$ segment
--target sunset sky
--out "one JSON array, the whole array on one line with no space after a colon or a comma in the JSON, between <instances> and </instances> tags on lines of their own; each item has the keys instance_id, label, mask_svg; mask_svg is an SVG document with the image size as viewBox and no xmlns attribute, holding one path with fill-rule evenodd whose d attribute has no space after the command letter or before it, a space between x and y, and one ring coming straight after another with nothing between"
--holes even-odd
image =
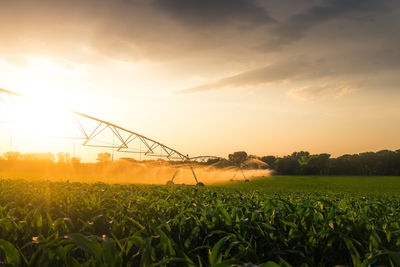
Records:
<instances>
[{"instance_id":1,"label":"sunset sky","mask_svg":"<svg viewBox=\"0 0 400 267\"><path fill-rule=\"evenodd\" d=\"M67 107L120 125L166 144L185 154L226 156L233 151L243 150L256 155L285 155L294 151L305 150L315 153L330 153L334 156L385 149L400 149L400 2L395 0L273 0L267 1L245 0L91 0L83 1L69 0L27 1L1 0L0 5L0 87L38 98L48 104ZM28 129L18 130L3 122L0 126L0 154L10 150L27 151L72 152L71 140L56 138L45 139L40 142L32 142L37 129L31 135ZM93 151L79 146L76 153L85 160L94 160ZM64 116L53 116L52 127L59 127Z\"/></svg>"}]
</instances>

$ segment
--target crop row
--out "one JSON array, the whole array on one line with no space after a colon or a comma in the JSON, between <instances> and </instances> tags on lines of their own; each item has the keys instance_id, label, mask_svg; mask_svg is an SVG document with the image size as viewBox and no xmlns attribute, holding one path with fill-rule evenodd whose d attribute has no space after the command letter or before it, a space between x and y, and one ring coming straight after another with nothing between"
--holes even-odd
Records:
<instances>
[{"instance_id":1,"label":"crop row","mask_svg":"<svg viewBox=\"0 0 400 267\"><path fill-rule=\"evenodd\" d=\"M275 263L288 266L322 266L345 265L366 266L372 264L400 266L400 198L391 196L381 197L341 194L299 193L267 194L256 191L245 193L236 190L174 186L147 186L38 182L0 180L0 264L19 266L211 266L226 266L248 264L271 266Z\"/></svg>"}]
</instances>

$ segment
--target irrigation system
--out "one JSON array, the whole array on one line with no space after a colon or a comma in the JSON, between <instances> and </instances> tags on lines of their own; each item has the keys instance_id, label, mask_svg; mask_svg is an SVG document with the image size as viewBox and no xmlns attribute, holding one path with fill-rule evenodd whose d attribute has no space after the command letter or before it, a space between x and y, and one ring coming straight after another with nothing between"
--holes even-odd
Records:
<instances>
[{"instance_id":1,"label":"irrigation system","mask_svg":"<svg viewBox=\"0 0 400 267\"><path fill-rule=\"evenodd\" d=\"M151 156L159 158L166 158L169 160L179 160L188 163L197 186L203 186L204 184L199 182L191 162L204 162L210 159L224 159L216 156L203 156L191 157L176 150L157 141L135 132L106 121L72 110L68 110L74 117L74 122L83 136L78 138L83 140L82 146L112 149L118 152L134 153L147 156ZM5 106L11 110L15 108L16 102L14 99L20 97L26 98L24 95L8 90L0 88L0 100ZM113 142L108 144L97 143L95 139L105 131L111 133ZM177 170L171 180L168 181L167 184L174 184L174 180L179 170ZM96 125L94 128L89 127L85 120L88 120ZM133 148L140 145L140 148L144 147L144 150L138 150ZM1 121L4 123L8 121Z\"/></svg>"}]
</instances>

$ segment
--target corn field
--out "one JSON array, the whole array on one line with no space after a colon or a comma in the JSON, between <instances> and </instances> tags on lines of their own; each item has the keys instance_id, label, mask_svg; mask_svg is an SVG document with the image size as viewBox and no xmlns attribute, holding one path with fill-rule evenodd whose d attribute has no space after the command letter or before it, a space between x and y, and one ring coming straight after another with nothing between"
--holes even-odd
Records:
<instances>
[{"instance_id":1,"label":"corn field","mask_svg":"<svg viewBox=\"0 0 400 267\"><path fill-rule=\"evenodd\" d=\"M54 182L32 182L21 180L0 180L0 264L6 266L244 266L332 266L337 265L360 266L377 265L400 266L400 197L388 195L383 197L367 196L359 194L323 193L268 193L255 190L246 192L221 187L201 188L190 186L152 186L93 184Z\"/></svg>"}]
</instances>

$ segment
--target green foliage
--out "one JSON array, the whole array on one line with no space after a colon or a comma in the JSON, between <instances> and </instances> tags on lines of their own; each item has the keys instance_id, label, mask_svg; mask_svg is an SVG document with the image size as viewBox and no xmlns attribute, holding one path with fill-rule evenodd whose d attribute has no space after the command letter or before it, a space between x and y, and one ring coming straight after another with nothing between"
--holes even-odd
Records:
<instances>
[{"instance_id":1,"label":"green foliage","mask_svg":"<svg viewBox=\"0 0 400 267\"><path fill-rule=\"evenodd\" d=\"M362 175L400 175L400 150L393 151L387 150L375 152L369 152L351 155L345 155L335 158L330 158L330 154L325 153L321 154L310 155L310 153L305 151L295 152L290 155L280 158L276 158L272 156L265 156L260 158L280 174L289 175L297 174L298 175Z\"/></svg>"},{"instance_id":2,"label":"green foliage","mask_svg":"<svg viewBox=\"0 0 400 267\"><path fill-rule=\"evenodd\" d=\"M236 152L232 153L234 154L229 154L228 156L229 160L238 166L242 165L248 158L248 156L246 152L244 151L240 151Z\"/></svg>"},{"instance_id":3,"label":"green foliage","mask_svg":"<svg viewBox=\"0 0 400 267\"><path fill-rule=\"evenodd\" d=\"M275 162L276 169L279 173L286 174L295 174L297 173L300 166L299 160L295 158L290 156L285 156L285 157L277 159L276 164Z\"/></svg>"},{"instance_id":4,"label":"green foliage","mask_svg":"<svg viewBox=\"0 0 400 267\"><path fill-rule=\"evenodd\" d=\"M270 156L272 155L268 156L261 157L261 161L265 162L265 163L269 165L267 166L271 169L273 169L275 167L276 157L274 156Z\"/></svg>"},{"instance_id":5,"label":"green foliage","mask_svg":"<svg viewBox=\"0 0 400 267\"><path fill-rule=\"evenodd\" d=\"M304 189L297 191L268 192L267 182L273 178L222 187L201 188L189 186L176 187L67 183L33 182L9 180L0 180L0 265L19 266L242 266L320 266L349 265L362 266L375 265L396 266L400 265L400 197L398 193L376 195L371 193ZM285 188L285 178L281 177L281 187Z\"/></svg>"},{"instance_id":6,"label":"green foliage","mask_svg":"<svg viewBox=\"0 0 400 267\"><path fill-rule=\"evenodd\" d=\"M0 240L0 248L3 252L5 256L5 262L12 265L16 266L19 265L20 262L20 258L18 250L9 242L5 240L1 239Z\"/></svg>"},{"instance_id":7,"label":"green foliage","mask_svg":"<svg viewBox=\"0 0 400 267\"><path fill-rule=\"evenodd\" d=\"M226 183L217 185L218 187L222 186L229 189L238 190L241 192L249 192L258 191L269 194L273 193L277 193L285 195L289 193L300 193L339 194L337 193L345 194L366 196L383 197L393 196L400 197L400 176L298 176L275 175L267 177L252 179L250 183Z\"/></svg>"}]
</instances>

